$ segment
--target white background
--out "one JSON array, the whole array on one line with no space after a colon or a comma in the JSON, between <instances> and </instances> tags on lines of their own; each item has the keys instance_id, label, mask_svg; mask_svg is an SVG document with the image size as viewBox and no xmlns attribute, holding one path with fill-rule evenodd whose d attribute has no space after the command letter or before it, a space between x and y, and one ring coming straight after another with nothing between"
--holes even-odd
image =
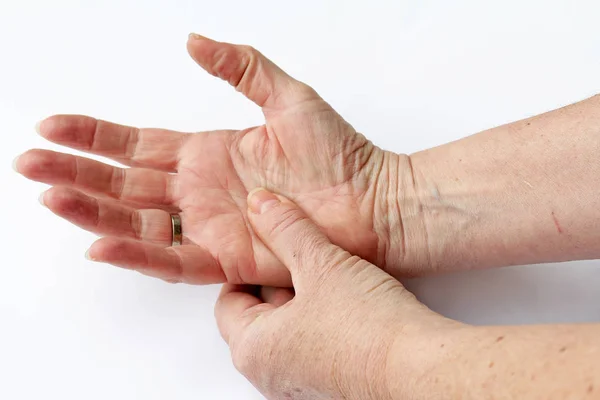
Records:
<instances>
[{"instance_id":1,"label":"white background","mask_svg":"<svg viewBox=\"0 0 600 400\"><path fill-rule=\"evenodd\" d=\"M297 77L311 84L350 121L378 145L400 152L412 152L583 99L600 91L600 8L598 0L532 1L261 1L147 0L132 1L0 0L0 180L0 209L2 213L0 277L0 399L260 399L257 393L231 366L228 351L218 334L211 311L218 288L171 285L123 270L87 262L82 255L95 238L55 217L36 202L44 186L30 182L10 171L11 160L30 147L55 148L34 134L36 120L54 113L81 113L128 124L194 131L215 128L242 128L262 122L259 110L225 84L205 74L187 56L184 44L191 30L221 40L252 44ZM600 263L583 262L474 272L414 281L409 284L427 304L447 315L472 323L508 323L600 321Z\"/></svg>"}]
</instances>

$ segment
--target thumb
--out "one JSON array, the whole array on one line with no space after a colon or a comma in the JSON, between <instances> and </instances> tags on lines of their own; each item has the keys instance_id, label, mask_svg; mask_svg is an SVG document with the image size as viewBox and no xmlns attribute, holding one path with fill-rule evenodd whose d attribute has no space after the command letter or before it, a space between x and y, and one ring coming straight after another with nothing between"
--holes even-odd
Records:
<instances>
[{"instance_id":1,"label":"thumb","mask_svg":"<svg viewBox=\"0 0 600 400\"><path fill-rule=\"evenodd\" d=\"M197 63L209 73L228 82L247 97L261 107L268 109L283 108L313 98L318 98L316 92L306 85L292 78L259 52L251 47L218 42L196 34L191 34L188 41L188 52Z\"/></svg>"},{"instance_id":2,"label":"thumb","mask_svg":"<svg viewBox=\"0 0 600 400\"><path fill-rule=\"evenodd\" d=\"M249 219L254 231L279 259L291 271L294 287L307 281L314 281L315 279L332 273L336 269L347 264L360 259L351 255L332 243L295 203L282 196L276 195L262 188L253 190L248 196Z\"/></svg>"}]
</instances>

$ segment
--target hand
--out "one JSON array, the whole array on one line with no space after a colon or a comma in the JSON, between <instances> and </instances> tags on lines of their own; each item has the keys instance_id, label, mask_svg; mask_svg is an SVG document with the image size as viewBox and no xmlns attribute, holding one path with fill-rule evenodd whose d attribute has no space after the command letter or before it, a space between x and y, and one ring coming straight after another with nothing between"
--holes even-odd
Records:
<instances>
[{"instance_id":1,"label":"hand","mask_svg":"<svg viewBox=\"0 0 600 400\"><path fill-rule=\"evenodd\" d=\"M268 399L390 399L390 389L387 383L387 365L406 363L405 391L419 368L420 361L428 359L427 354L414 355L415 349L435 337L450 339L448 334L460 324L445 319L426 308L396 280L375 266L332 244L313 222L294 204L285 198L261 189L249 195L249 220L256 233L290 271L296 292L294 296L290 289L263 288L261 293L253 293L248 287L226 284L217 302L215 312L220 331L230 347L234 364ZM404 353L396 351L399 345L405 350L415 346L402 360L387 358Z\"/></svg>"},{"instance_id":2,"label":"hand","mask_svg":"<svg viewBox=\"0 0 600 400\"><path fill-rule=\"evenodd\" d=\"M274 189L296 201L336 244L353 253L384 267L390 267L402 260L401 240L391 240L389 233L399 224L396 203L397 187L404 165L411 166L403 157L378 149L350 126L311 88L293 79L252 48L222 43L192 35L188 43L189 53L206 71L227 81L262 108L266 121L264 125L240 131L216 131L190 134L154 129L136 129L80 116L54 116L43 121L39 127L42 136L55 143L111 158L133 168L117 168L84 158L43 150L32 150L19 157L16 169L28 178L56 186L43 195L43 203L58 215L88 230L106 237L95 243L87 253L92 259L132 269L170 281L201 284L220 282L289 285L289 273L251 230L245 215L247 192L258 185ZM184 246L171 249L171 227L169 211L180 211L184 230ZM387 192L393 197L393 204L388 207Z\"/></svg>"}]
</instances>

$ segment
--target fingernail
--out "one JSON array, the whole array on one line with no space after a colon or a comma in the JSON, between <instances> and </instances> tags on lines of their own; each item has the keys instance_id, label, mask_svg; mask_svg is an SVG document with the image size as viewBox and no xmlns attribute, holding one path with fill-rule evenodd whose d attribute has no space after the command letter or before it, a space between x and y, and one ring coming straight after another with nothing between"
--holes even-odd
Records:
<instances>
[{"instance_id":1,"label":"fingernail","mask_svg":"<svg viewBox=\"0 0 600 400\"><path fill-rule=\"evenodd\" d=\"M35 126L35 130L38 135L41 135L41 125L43 121L43 120L39 121L38 121Z\"/></svg>"},{"instance_id":2,"label":"fingernail","mask_svg":"<svg viewBox=\"0 0 600 400\"><path fill-rule=\"evenodd\" d=\"M196 33L190 33L189 35L189 39L199 40L203 39L207 39L205 37Z\"/></svg>"},{"instance_id":3,"label":"fingernail","mask_svg":"<svg viewBox=\"0 0 600 400\"><path fill-rule=\"evenodd\" d=\"M12 163L12 167L15 172L19 172L17 168L17 164L20 157L21 156L17 156L13 161Z\"/></svg>"},{"instance_id":4,"label":"fingernail","mask_svg":"<svg viewBox=\"0 0 600 400\"><path fill-rule=\"evenodd\" d=\"M46 207L46 205L44 199L46 192L42 192L38 198L39 203L43 206Z\"/></svg>"},{"instance_id":5,"label":"fingernail","mask_svg":"<svg viewBox=\"0 0 600 400\"><path fill-rule=\"evenodd\" d=\"M87 250L85 254L85 257L87 260L94 261L96 260L90 255L90 250Z\"/></svg>"},{"instance_id":6,"label":"fingernail","mask_svg":"<svg viewBox=\"0 0 600 400\"><path fill-rule=\"evenodd\" d=\"M248 196L248 206L251 211L256 214L262 214L280 204L280 200L272 193L268 191L263 188L258 188L251 191Z\"/></svg>"}]
</instances>

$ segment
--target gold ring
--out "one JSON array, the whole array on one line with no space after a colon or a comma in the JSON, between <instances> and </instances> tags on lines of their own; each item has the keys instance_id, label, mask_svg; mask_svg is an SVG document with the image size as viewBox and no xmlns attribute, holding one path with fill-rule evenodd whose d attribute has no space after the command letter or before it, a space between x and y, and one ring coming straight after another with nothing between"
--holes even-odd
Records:
<instances>
[{"instance_id":1,"label":"gold ring","mask_svg":"<svg viewBox=\"0 0 600 400\"><path fill-rule=\"evenodd\" d=\"M172 246L178 246L182 245L183 236L182 233L182 226L181 219L180 215L176 214L171 214L172 228Z\"/></svg>"}]
</instances>

